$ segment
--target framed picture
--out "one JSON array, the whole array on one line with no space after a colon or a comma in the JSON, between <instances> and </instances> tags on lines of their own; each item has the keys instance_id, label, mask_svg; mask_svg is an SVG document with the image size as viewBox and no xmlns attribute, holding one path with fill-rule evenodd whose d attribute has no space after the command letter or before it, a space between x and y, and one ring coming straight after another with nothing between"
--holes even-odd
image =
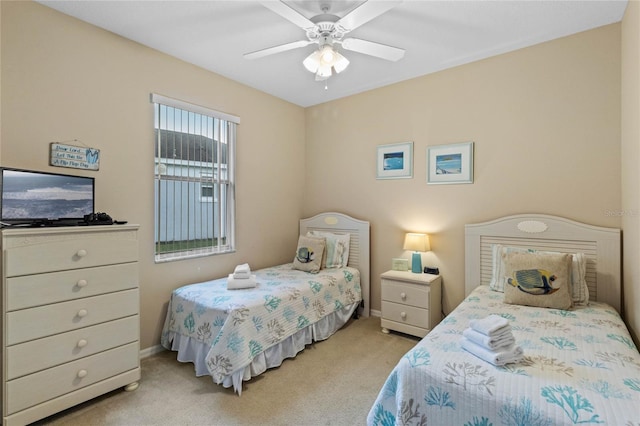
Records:
<instances>
[{"instance_id":1,"label":"framed picture","mask_svg":"<svg viewBox=\"0 0 640 426\"><path fill-rule=\"evenodd\" d=\"M409 269L409 263L408 259L400 258L393 258L392 261L392 270L401 271L408 271Z\"/></svg>"},{"instance_id":2,"label":"framed picture","mask_svg":"<svg viewBox=\"0 0 640 426\"><path fill-rule=\"evenodd\" d=\"M451 144L428 147L427 152L427 184L450 184L473 183L473 158L474 142L467 142L465 143Z\"/></svg>"},{"instance_id":3,"label":"framed picture","mask_svg":"<svg viewBox=\"0 0 640 426\"><path fill-rule=\"evenodd\" d=\"M409 178L413 177L412 161L413 153L413 142L407 142L395 144L381 145L377 147L377 179L386 179Z\"/></svg>"}]
</instances>

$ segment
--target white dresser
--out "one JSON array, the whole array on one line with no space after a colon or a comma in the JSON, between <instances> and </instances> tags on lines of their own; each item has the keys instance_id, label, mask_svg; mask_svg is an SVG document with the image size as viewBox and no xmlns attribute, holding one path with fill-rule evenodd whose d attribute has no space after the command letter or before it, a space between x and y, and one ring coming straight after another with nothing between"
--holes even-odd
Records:
<instances>
[{"instance_id":1,"label":"white dresser","mask_svg":"<svg viewBox=\"0 0 640 426\"><path fill-rule=\"evenodd\" d=\"M390 329L424 338L433 327L439 323L442 317L441 312L441 275L435 275L392 270L381 274L382 306L381 326L384 333L388 333Z\"/></svg>"},{"instance_id":2,"label":"white dresser","mask_svg":"<svg viewBox=\"0 0 640 426\"><path fill-rule=\"evenodd\" d=\"M19 425L30 423L120 387L134 390L140 377L139 348L138 225L113 225L106 226L5 229L1 230L2 266L2 410L4 426Z\"/></svg>"}]
</instances>

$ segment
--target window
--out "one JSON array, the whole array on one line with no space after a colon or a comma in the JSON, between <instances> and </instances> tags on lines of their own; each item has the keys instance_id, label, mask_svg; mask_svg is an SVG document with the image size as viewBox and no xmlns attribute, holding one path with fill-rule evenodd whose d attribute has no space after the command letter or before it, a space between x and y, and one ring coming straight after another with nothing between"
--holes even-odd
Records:
<instances>
[{"instance_id":1,"label":"window","mask_svg":"<svg viewBox=\"0 0 640 426\"><path fill-rule=\"evenodd\" d=\"M153 94L155 116L155 261L160 262L235 251L234 233L235 227L235 181L234 177L236 130L239 118L195 105Z\"/></svg>"}]
</instances>

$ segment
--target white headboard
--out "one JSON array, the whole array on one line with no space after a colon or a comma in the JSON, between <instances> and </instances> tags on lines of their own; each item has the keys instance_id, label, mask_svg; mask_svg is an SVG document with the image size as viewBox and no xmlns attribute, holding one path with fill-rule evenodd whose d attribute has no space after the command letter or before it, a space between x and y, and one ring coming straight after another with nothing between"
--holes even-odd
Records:
<instances>
[{"instance_id":1,"label":"white headboard","mask_svg":"<svg viewBox=\"0 0 640 426\"><path fill-rule=\"evenodd\" d=\"M586 279L589 289L590 299L608 303L620 312L621 306L621 242L619 229L594 226L555 216L536 214L523 214L500 218L488 222L465 225L465 295L469 294L479 284L488 285L492 272L492 245L497 244L569 253L584 252L587 259L587 274Z\"/></svg>"},{"instance_id":2,"label":"white headboard","mask_svg":"<svg viewBox=\"0 0 640 426\"><path fill-rule=\"evenodd\" d=\"M361 286L364 303L364 308L360 310L360 314L364 317L369 317L370 313L370 226L369 222L356 219L341 213L329 212L319 214L310 218L300 219L300 234L303 235L310 231L315 230L332 232L338 234L350 233L350 245L348 266L356 268L360 271Z\"/></svg>"}]
</instances>

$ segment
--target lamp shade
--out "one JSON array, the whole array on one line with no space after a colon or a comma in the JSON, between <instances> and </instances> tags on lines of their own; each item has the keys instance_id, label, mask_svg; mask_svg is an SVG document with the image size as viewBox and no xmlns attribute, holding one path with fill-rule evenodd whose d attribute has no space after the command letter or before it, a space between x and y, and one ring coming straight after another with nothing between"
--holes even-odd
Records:
<instances>
[{"instance_id":1,"label":"lamp shade","mask_svg":"<svg viewBox=\"0 0 640 426\"><path fill-rule=\"evenodd\" d=\"M430 247L428 235L424 234L416 233L407 233L405 237L404 247L403 245L404 250L410 250L414 251L412 258L412 273L422 273L422 267L421 256L419 252L425 252L430 250Z\"/></svg>"},{"instance_id":2,"label":"lamp shade","mask_svg":"<svg viewBox=\"0 0 640 426\"><path fill-rule=\"evenodd\" d=\"M416 233L407 233L405 237L404 245L403 250L410 250L418 252L423 252L430 251L430 245L428 235L424 234Z\"/></svg>"},{"instance_id":3,"label":"lamp shade","mask_svg":"<svg viewBox=\"0 0 640 426\"><path fill-rule=\"evenodd\" d=\"M339 53L335 52L336 59L333 65L334 70L338 73L342 72L346 69L350 62L343 56Z\"/></svg>"},{"instance_id":4,"label":"lamp shade","mask_svg":"<svg viewBox=\"0 0 640 426\"><path fill-rule=\"evenodd\" d=\"M321 52L318 50L316 50L306 58L303 62L304 67L310 72L315 73L317 72L319 67L320 67L320 62Z\"/></svg>"}]
</instances>

